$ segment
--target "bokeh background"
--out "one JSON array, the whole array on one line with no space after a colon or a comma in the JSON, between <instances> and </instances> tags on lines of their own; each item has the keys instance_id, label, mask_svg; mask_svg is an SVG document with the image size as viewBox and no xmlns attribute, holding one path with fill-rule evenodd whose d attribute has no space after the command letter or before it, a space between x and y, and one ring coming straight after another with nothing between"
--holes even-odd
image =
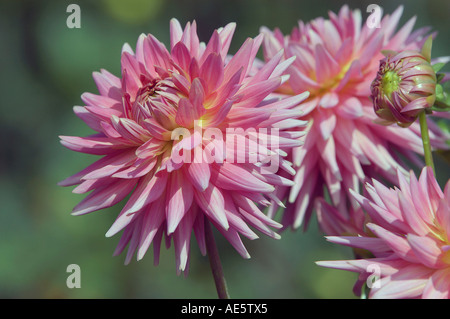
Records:
<instances>
[{"instance_id":1,"label":"bokeh background","mask_svg":"<svg viewBox=\"0 0 450 319\"><path fill-rule=\"evenodd\" d=\"M108 238L104 236L120 210L120 206L79 217L70 216L71 210L84 196L72 194L70 188L57 187L57 182L83 168L94 159L90 156L69 151L59 144L58 135L86 135L91 133L86 125L73 114L72 106L81 104L80 95L84 92L96 92L91 72L104 68L115 74L120 75L120 50L125 41L133 47L140 33L151 33L168 45L170 18L175 17L184 25L188 21L197 20L200 40L207 41L213 30L233 21L238 24L231 48L233 53L246 38L256 36L261 25L289 32L299 19L307 21L318 16L326 16L329 10L337 12L344 1L244 0L213 1L151 0L47 1L1 0L0 5L0 214L0 298L215 298L216 294L207 258L200 255L194 240L191 246L191 269L188 277L176 275L173 249L162 249L160 265L155 268L151 251L139 262L124 266L124 256L111 256L120 237ZM350 258L351 250L325 242L314 220L308 231L284 232L279 241L262 237L254 241L244 240L252 258L243 260L222 237L217 240L230 293L233 298L354 298L351 289L357 276L351 273L320 268L313 261ZM401 24L417 14L416 27L431 25L440 32L433 48L433 56L450 55L450 1L435 0L431 1L405 1ZM365 10L370 3L377 3L389 14L400 5L400 1L371 1L347 1L351 8L360 9L364 20L370 15ZM81 6L81 29L69 29L66 25L67 7L71 2ZM81 288L68 289L66 285L67 266L74 263L81 267ZM438 158L439 181L442 186L449 177L448 163Z\"/></svg>"}]
</instances>

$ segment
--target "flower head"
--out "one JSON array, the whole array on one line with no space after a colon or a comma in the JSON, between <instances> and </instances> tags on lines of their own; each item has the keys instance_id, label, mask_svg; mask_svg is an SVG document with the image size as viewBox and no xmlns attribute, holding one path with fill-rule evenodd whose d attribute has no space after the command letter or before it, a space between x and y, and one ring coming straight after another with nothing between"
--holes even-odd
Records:
<instances>
[{"instance_id":1,"label":"flower head","mask_svg":"<svg viewBox=\"0 0 450 319\"><path fill-rule=\"evenodd\" d=\"M380 61L380 67L375 79L371 85L371 96L376 114L382 119L385 124L396 123L402 127L406 127L412 124L423 110L432 107L436 98L436 86L437 80L435 72L430 64L431 52L422 52L411 50L407 50L399 53L392 52L388 53L386 57ZM425 44L422 51L431 51L431 36Z\"/></svg>"},{"instance_id":2,"label":"flower head","mask_svg":"<svg viewBox=\"0 0 450 319\"><path fill-rule=\"evenodd\" d=\"M426 167L422 170L419 180L411 171L409 183L402 174L398 173L398 187L388 189L374 179L372 185L366 184L367 196L362 196L354 192L355 197L369 215L372 221L366 225L372 236L348 236L328 237L329 241L369 251L373 254L373 258L342 261L331 261L317 262L322 266L352 271L360 273L358 286L365 282L373 273L373 269L378 269L379 280L377 287L371 288L370 298L450 298L450 181L446 184L444 192L440 188L430 167Z\"/></svg>"},{"instance_id":3,"label":"flower head","mask_svg":"<svg viewBox=\"0 0 450 319\"><path fill-rule=\"evenodd\" d=\"M262 31L266 36L264 42L264 51L265 59L270 59L283 47L286 58L298 57L288 69L291 78L277 92L281 94L292 95L309 90L310 96L302 106L304 112L300 119L308 121L307 134L304 139L304 145L300 148L295 148L290 154L296 173L294 187L278 189L278 197L285 199L289 202L283 214L283 224L297 229L302 223L306 226L312 212L317 198L329 196L334 206L343 211L348 211L350 205L357 209L358 204L349 194L348 189L358 190L361 182L368 178L380 176L394 182L397 169L407 174L400 157L404 157L422 166L419 156L423 153L419 124L414 123L406 129L395 126L384 126L373 122L377 119L370 96L370 84L375 77L379 68L379 61L383 56L381 50L399 51L420 49L424 44L429 28L423 28L412 32L416 18L410 19L399 31L395 31L403 10L401 6L391 15L385 16L380 23L380 28L374 28L362 23L361 13L357 10L351 11L345 6L336 14L330 11L328 19L318 18L306 23L300 21L298 27L294 29L290 35L284 35L277 29L273 31L263 27ZM429 121L431 144L434 148L448 148L444 141L449 137ZM276 209L270 210L270 216L275 215Z\"/></svg>"},{"instance_id":4,"label":"flower head","mask_svg":"<svg viewBox=\"0 0 450 319\"><path fill-rule=\"evenodd\" d=\"M122 75L121 79L104 70L93 75L100 94L83 93L82 99L86 106L74 108L75 113L97 132L89 137L61 136L61 143L69 149L103 157L85 169L60 183L64 186L78 185L73 192L80 193L92 192L74 208L73 215L81 215L115 205L131 194L116 220L106 235L111 236L123 230L123 234L115 253L120 254L128 244L127 264L137 250L137 258L141 260L152 242L157 263L162 236L165 235L167 244L174 242L177 271L185 271L188 262L190 237L193 230L201 250L205 255L204 219L209 220L229 241L244 258L250 257L240 238L241 234L251 239L258 238L249 225L274 238L280 237L271 228L279 228L280 224L270 219L260 211L257 204L268 205L276 185L292 185L291 181L278 175L278 170L293 173L290 163L283 159L286 150L299 145L298 133L288 131L302 122L289 120L300 115L297 106L308 94L283 99L267 97L286 80L283 73L293 60L281 62L281 55L276 56L257 73L250 75L250 70L262 40L262 36L247 40L232 58L227 55L235 27L233 23L215 31L207 44L199 42L196 31L196 23L188 23L183 30L177 20L173 19L170 25L170 51L152 35L140 35L134 52L128 44L124 45L121 58Z\"/></svg>"}]
</instances>

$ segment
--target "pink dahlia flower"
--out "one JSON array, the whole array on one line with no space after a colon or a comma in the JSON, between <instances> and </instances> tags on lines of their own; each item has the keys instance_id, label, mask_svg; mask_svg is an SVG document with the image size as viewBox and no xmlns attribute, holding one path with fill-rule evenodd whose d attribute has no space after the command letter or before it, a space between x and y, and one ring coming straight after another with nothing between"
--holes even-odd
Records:
<instances>
[{"instance_id":1,"label":"pink dahlia flower","mask_svg":"<svg viewBox=\"0 0 450 319\"><path fill-rule=\"evenodd\" d=\"M317 263L321 266L352 271L360 274L358 288L366 281L372 287L369 298L450 298L450 181L448 181L443 192L439 186L430 167L426 167L422 170L419 180L411 171L409 181L399 171L398 176L399 187L389 189L373 179L373 185L366 184L367 193L366 197L353 193L356 199L369 215L372 221L366 225L372 236L346 236L328 237L329 241L369 251L373 254L373 258L342 261L323 261ZM371 276L379 277L373 283Z\"/></svg>"},{"instance_id":2,"label":"pink dahlia flower","mask_svg":"<svg viewBox=\"0 0 450 319\"><path fill-rule=\"evenodd\" d=\"M278 170L294 173L289 163L283 157L290 148L300 145L298 132L290 132L290 128L302 124L301 120L290 120L300 115L297 105L308 96L304 94L282 99L267 96L281 86L286 77L283 73L292 61L282 61L282 54L275 55L260 71L250 76L249 72L263 39L262 35L246 41L233 57L226 56L236 24L230 24L214 32L207 44L199 42L196 31L196 23L188 23L183 31L177 19L170 22L170 51L152 35L140 35L135 52L125 43L121 56L122 78L117 77L105 70L92 74L100 94L83 93L82 99L86 106L75 106L74 112L97 133L89 137L61 136L61 143L71 150L102 156L98 161L60 183L64 186L78 185L74 193L92 192L74 208L73 215L81 215L112 206L131 194L116 220L105 235L109 237L123 230L123 234L114 254L119 254L129 245L125 263L129 262L136 251L138 260L142 258L152 242L155 252L154 257L157 264L162 236L166 237L166 244L174 242L177 272L185 271L188 262L190 238L193 230L201 251L205 255L204 219L210 221L227 239L244 258L250 257L239 236L258 238L249 225L274 239L280 236L271 228L279 228L280 224L268 218L256 205L269 205L276 185L290 186L293 182L277 174Z\"/></svg>"},{"instance_id":3,"label":"pink dahlia flower","mask_svg":"<svg viewBox=\"0 0 450 319\"><path fill-rule=\"evenodd\" d=\"M294 95L304 91L310 91L309 99L302 105L303 113L300 119L308 121L307 133L302 148L294 148L290 156L297 172L294 179L295 184L292 188L278 188L278 198L287 199L289 204L283 215L283 224L295 228L299 227L302 223L306 226L311 215L316 197L330 196L333 205L343 212L347 212L350 204L357 208L357 204L349 195L349 189L358 190L361 182L368 178L381 176L393 182L398 168L406 174L401 157L406 158L421 166L421 159L416 155L423 154L419 123L414 123L407 129L394 126L383 126L373 122L377 119L370 96L370 85L377 73L379 66L379 60L383 58L382 50L400 51L420 49L425 41L429 28L424 28L411 32L416 18L410 19L398 32L394 32L402 13L402 6L391 15L385 16L380 23L380 28L370 28L367 24L363 24L360 11L351 11L345 5L338 14L330 12L329 19L317 18L308 23L300 22L290 35L285 36L277 29L272 32L265 27L261 30L265 35L263 47L266 61L274 56L284 48L285 58L298 57L288 69L291 78L276 92L287 95ZM429 121L431 145L436 148L447 148L445 141L448 137L438 129L434 123ZM273 216L277 209L270 209L269 216Z\"/></svg>"}]
</instances>

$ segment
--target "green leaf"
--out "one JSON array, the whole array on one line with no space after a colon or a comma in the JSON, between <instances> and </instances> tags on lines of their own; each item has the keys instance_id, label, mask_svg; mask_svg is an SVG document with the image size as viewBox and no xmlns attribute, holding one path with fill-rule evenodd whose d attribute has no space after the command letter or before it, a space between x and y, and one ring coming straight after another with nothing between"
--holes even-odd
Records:
<instances>
[{"instance_id":1,"label":"green leaf","mask_svg":"<svg viewBox=\"0 0 450 319\"><path fill-rule=\"evenodd\" d=\"M447 64L445 63L437 63L433 65L432 66L432 67L435 73L437 73Z\"/></svg>"}]
</instances>

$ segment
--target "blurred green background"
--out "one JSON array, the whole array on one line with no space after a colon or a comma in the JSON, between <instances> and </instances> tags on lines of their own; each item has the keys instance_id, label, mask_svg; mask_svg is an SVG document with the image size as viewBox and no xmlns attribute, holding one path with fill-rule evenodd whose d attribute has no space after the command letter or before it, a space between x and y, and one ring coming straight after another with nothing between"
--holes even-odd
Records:
<instances>
[{"instance_id":1,"label":"blurred green background","mask_svg":"<svg viewBox=\"0 0 450 319\"><path fill-rule=\"evenodd\" d=\"M88 128L72 111L72 106L81 104L80 95L84 92L96 92L91 72L104 68L115 74L120 75L120 50L125 41L133 47L140 33L151 33L168 45L170 18L175 17L184 25L187 21L196 20L201 41L208 40L213 30L233 21L238 24L230 52L234 52L246 38L256 36L260 26L277 27L288 33L299 19L307 21L318 16L325 16L330 9L336 13L344 2L338 1L239 0L217 1L136 0L68 1L4 1L0 1L0 64L1 70L0 147L0 298L215 298L216 294L206 257L201 256L194 240L191 246L191 269L188 278L176 275L173 249L162 249L160 265L155 268L151 251L139 262L124 266L124 255L111 257L120 235L107 239L104 235L119 212L120 206L79 217L70 216L71 210L84 196L72 194L70 188L57 187L57 182L83 168L94 160L91 156L68 151L59 144L58 135L86 135L91 133ZM313 261L351 258L351 250L325 242L314 221L307 233L286 231L278 241L263 237L253 242L243 239L252 257L249 261L242 259L223 238L218 236L217 240L231 297L238 298L354 298L351 290L356 276L351 273L320 268ZM417 14L416 27L431 25L440 32L433 48L433 56L450 55L450 1L405 1L401 24ZM365 10L371 2L383 7L385 13L392 13L401 1L365 1L347 1L351 8L360 8L364 20L370 15ZM66 25L67 7L71 2L81 6L81 29L69 29ZM81 267L81 289L70 289L66 287L67 266L74 263ZM438 160L441 186L448 178L448 165Z\"/></svg>"}]
</instances>

